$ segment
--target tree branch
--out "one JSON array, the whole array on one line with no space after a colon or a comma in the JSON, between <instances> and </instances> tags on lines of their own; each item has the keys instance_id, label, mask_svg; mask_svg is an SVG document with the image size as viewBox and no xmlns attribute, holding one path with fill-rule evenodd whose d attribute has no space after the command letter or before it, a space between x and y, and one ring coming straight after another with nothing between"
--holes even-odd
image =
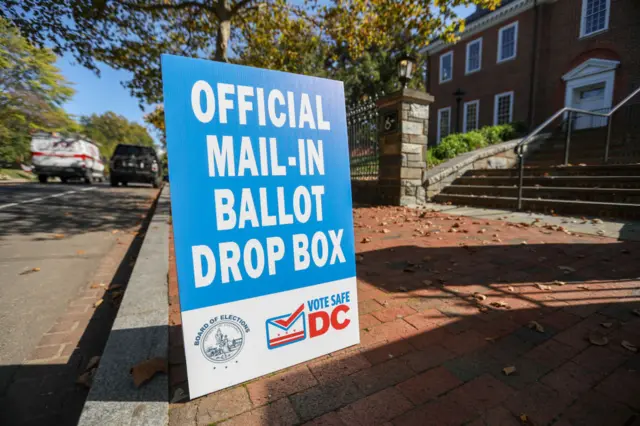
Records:
<instances>
[{"instance_id":1,"label":"tree branch","mask_svg":"<svg viewBox=\"0 0 640 426\"><path fill-rule=\"evenodd\" d=\"M179 3L168 3L152 4L146 5L133 2L123 1L118 1L121 5L135 10L143 11L166 10L181 10L190 8L201 9L205 10L209 12L216 13L216 11L214 7L201 3L197 1L183 1Z\"/></svg>"}]
</instances>

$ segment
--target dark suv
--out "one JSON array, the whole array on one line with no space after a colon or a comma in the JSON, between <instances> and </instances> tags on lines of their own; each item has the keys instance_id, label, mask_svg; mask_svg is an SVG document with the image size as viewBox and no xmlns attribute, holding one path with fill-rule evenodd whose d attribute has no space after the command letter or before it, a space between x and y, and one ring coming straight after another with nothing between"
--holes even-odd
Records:
<instances>
[{"instance_id":1,"label":"dark suv","mask_svg":"<svg viewBox=\"0 0 640 426\"><path fill-rule=\"evenodd\" d=\"M122 144L118 144L110 161L110 181L112 186L117 186L119 182L125 185L129 182L152 184L154 188L159 187L162 181L162 175L161 164L153 147Z\"/></svg>"}]
</instances>

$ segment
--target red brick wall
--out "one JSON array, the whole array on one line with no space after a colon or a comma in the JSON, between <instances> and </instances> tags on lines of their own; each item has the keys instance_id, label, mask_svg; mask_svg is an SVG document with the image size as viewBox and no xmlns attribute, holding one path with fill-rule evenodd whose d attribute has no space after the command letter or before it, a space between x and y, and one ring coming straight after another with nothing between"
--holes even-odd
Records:
<instances>
[{"instance_id":1,"label":"red brick wall","mask_svg":"<svg viewBox=\"0 0 640 426\"><path fill-rule=\"evenodd\" d=\"M531 71L535 11L530 9L507 21L500 23L457 44L430 56L428 64L428 87L435 100L431 108L429 131L429 145L435 144L437 135L437 110L451 105L452 111L452 131L455 131L456 103L452 93L459 87L466 92L460 108L460 131L462 127L462 104L466 101L480 99L480 126L493 124L494 98L495 94L514 90L514 121L528 122L529 114ZM617 60L621 62L616 74L613 103L617 102L640 84L640 0L612 0L608 31L579 39L582 0L559 0L553 3L539 6L540 28L538 54L537 77L533 123L539 124L564 105L565 84L561 77L576 66L592 57ZM517 59L498 64L496 60L499 29L515 20L519 21ZM466 43L483 37L482 70L465 76ZM452 50L454 54L453 80L439 85L439 57Z\"/></svg>"},{"instance_id":2,"label":"red brick wall","mask_svg":"<svg viewBox=\"0 0 640 426\"><path fill-rule=\"evenodd\" d=\"M564 105L566 85L562 79L563 75L589 58L611 59L620 61L620 65L616 72L613 101L614 105L640 84L640 0L611 0L609 27L608 31L579 39L582 0L562 0L555 3L542 5L541 10L542 27L540 47L540 62L534 122L539 123Z\"/></svg>"},{"instance_id":3,"label":"red brick wall","mask_svg":"<svg viewBox=\"0 0 640 426\"><path fill-rule=\"evenodd\" d=\"M518 121L526 121L528 109L533 26L533 12L529 10L512 19L498 24L430 57L428 67L429 91L436 98L430 110L429 143L434 145L437 135L437 110L451 105L452 111L452 131L455 131L456 103L453 94L459 87L466 93L460 105L460 130L462 130L463 103L479 99L480 103L479 125L493 125L494 103L494 95L514 90L514 99L513 120ZM497 49L499 29L514 22L518 21L517 55L515 59L497 63ZM482 37L482 69L465 76L466 43ZM439 85L439 64L440 56L452 50L454 51L453 80Z\"/></svg>"}]
</instances>

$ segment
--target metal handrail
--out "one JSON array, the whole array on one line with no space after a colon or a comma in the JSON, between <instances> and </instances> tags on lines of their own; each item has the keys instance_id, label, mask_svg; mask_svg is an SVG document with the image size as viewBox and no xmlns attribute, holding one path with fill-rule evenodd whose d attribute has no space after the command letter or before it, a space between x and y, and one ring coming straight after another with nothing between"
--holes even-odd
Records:
<instances>
[{"instance_id":1,"label":"metal handrail","mask_svg":"<svg viewBox=\"0 0 640 426\"><path fill-rule=\"evenodd\" d=\"M532 142L534 137L538 135L541 131L563 114L568 113L568 120L567 133L565 145L565 165L569 164L568 163L571 133L571 121L573 113L604 117L608 118L607 129L607 134L605 147L604 162L608 162L608 158L612 126L612 121L610 117L620 108L640 92L640 88L638 88L621 101L607 113L600 113L578 109L570 107L564 107L558 111L536 128L528 135L520 141L513 151L518 155L519 163L519 177L518 190L517 209L521 211L522 205L523 179L524 173L524 146Z\"/></svg>"}]
</instances>

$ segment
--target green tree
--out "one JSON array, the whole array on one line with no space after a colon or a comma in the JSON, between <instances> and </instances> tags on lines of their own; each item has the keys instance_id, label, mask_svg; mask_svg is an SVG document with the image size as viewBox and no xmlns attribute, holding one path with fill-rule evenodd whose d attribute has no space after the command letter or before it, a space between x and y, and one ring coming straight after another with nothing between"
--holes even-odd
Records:
<instances>
[{"instance_id":1,"label":"green tree","mask_svg":"<svg viewBox=\"0 0 640 426\"><path fill-rule=\"evenodd\" d=\"M35 130L54 131L65 131L78 129L76 125L61 106L71 98L74 92L69 83L63 78L55 64L56 56L48 49L36 48L20 35L18 29L6 20L0 18L0 160L9 162L24 161L29 157L30 133Z\"/></svg>"},{"instance_id":2,"label":"green tree","mask_svg":"<svg viewBox=\"0 0 640 426\"><path fill-rule=\"evenodd\" d=\"M124 117L113 112L109 111L100 115L95 114L81 117L80 122L82 129L82 133L100 145L101 154L108 158L112 155L115 148L119 143L140 145L153 146L154 142L145 127L137 123L129 121Z\"/></svg>"}]
</instances>

